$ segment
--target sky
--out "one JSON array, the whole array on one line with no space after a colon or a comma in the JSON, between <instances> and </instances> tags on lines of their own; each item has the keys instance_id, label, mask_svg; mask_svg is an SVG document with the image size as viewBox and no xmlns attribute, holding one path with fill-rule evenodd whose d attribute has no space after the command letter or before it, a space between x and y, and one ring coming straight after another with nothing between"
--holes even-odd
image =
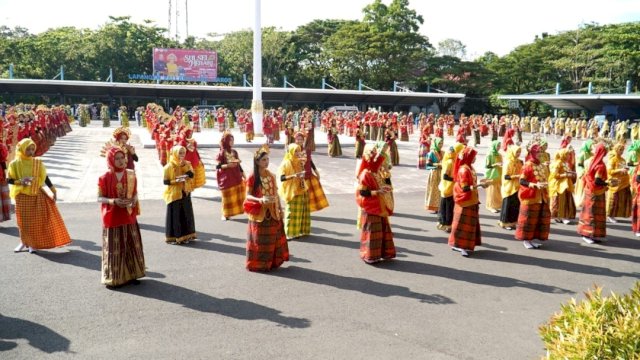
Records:
<instances>
[{"instance_id":1,"label":"sky","mask_svg":"<svg viewBox=\"0 0 640 360\"><path fill-rule=\"evenodd\" d=\"M437 48L438 42L449 38L459 40L467 47L467 58L473 59L490 50L502 57L518 46L532 42L536 35L546 32L552 35L562 31L573 30L583 23L605 24L640 21L640 0L547 0L525 1L487 0L451 0L447 1L409 0L409 6L425 19L420 31ZM0 0L0 25L25 27L32 33L37 34L51 28L66 26L96 29L109 21L108 16L131 16L132 22L141 23L146 19L152 20L160 27L167 27L169 20L169 0L21 0ZM188 35L204 37L211 33L220 34L254 28L254 0L171 0L173 17L171 36L175 36L175 8L179 9L179 33L182 38L187 33L185 3L188 3ZM374 0L261 0L262 13L261 18L263 27L273 26L283 30L293 30L316 19L340 19L361 20L363 16L362 9ZM392 0L383 0L383 4L390 4Z\"/></svg>"}]
</instances>

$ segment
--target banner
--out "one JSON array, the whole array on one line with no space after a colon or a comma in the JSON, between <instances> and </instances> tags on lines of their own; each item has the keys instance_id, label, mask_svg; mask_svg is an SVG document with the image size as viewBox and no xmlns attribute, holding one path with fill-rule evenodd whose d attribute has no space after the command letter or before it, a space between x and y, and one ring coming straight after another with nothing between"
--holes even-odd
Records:
<instances>
[{"instance_id":1,"label":"banner","mask_svg":"<svg viewBox=\"0 0 640 360\"><path fill-rule=\"evenodd\" d=\"M159 76L169 79L192 81L206 81L213 82L217 77L217 54L215 51L201 50L162 48L153 48L153 74Z\"/></svg>"}]
</instances>

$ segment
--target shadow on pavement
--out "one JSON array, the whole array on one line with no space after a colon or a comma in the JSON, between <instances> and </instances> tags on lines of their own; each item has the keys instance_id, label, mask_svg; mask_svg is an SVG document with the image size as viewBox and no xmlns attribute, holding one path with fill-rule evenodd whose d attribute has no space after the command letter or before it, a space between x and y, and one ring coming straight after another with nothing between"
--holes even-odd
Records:
<instances>
[{"instance_id":1,"label":"shadow on pavement","mask_svg":"<svg viewBox=\"0 0 640 360\"><path fill-rule=\"evenodd\" d=\"M64 337L45 326L26 320L4 316L0 313L0 352L10 350L18 346L17 342L2 340L9 340L26 339L30 345L42 351L50 354L56 352L69 352L70 340Z\"/></svg>"},{"instance_id":2,"label":"shadow on pavement","mask_svg":"<svg viewBox=\"0 0 640 360\"><path fill-rule=\"evenodd\" d=\"M62 252L58 253L42 251L38 251L36 254L42 258L56 263L65 264L84 268L96 271L101 271L101 266L102 260L101 256L87 253L82 251L72 250L70 248L68 252Z\"/></svg>"},{"instance_id":3,"label":"shadow on pavement","mask_svg":"<svg viewBox=\"0 0 640 360\"><path fill-rule=\"evenodd\" d=\"M453 300L445 296L437 294L424 294L413 292L407 287L382 283L367 279L343 276L316 270L294 266L289 266L271 274L274 276L334 287L339 289L359 292L380 297L387 297L396 296L416 299L423 303L436 304L455 304ZM395 262L391 262L379 263L376 267L381 268L385 268Z\"/></svg>"},{"instance_id":4,"label":"shadow on pavement","mask_svg":"<svg viewBox=\"0 0 640 360\"><path fill-rule=\"evenodd\" d=\"M118 292L159 300L180 305L187 308L201 312L209 313L213 313L241 320L265 320L273 322L283 327L303 329L309 327L311 323L309 319L283 316L281 311L248 301L228 298L221 299L212 296L175 285L153 280L143 280L140 286L130 287L124 288Z\"/></svg>"},{"instance_id":5,"label":"shadow on pavement","mask_svg":"<svg viewBox=\"0 0 640 360\"><path fill-rule=\"evenodd\" d=\"M548 285L533 283L513 278L502 276L486 274L452 268L430 264L403 260L392 262L384 268L389 270L431 276L436 276L453 280L462 281L480 285L487 285L497 287L520 287L547 293L562 294L573 294L574 292L570 290Z\"/></svg>"},{"instance_id":6,"label":"shadow on pavement","mask_svg":"<svg viewBox=\"0 0 640 360\"><path fill-rule=\"evenodd\" d=\"M332 223L337 223L353 225L355 229L356 221L355 219L339 218L326 217L322 216L321 216L311 215L312 224L315 221L320 221Z\"/></svg>"}]
</instances>

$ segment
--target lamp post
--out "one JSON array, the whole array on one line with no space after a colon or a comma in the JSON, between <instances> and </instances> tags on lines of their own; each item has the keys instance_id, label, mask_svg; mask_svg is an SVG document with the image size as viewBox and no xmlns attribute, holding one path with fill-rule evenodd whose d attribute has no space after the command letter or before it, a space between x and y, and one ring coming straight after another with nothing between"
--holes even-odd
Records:
<instances>
[{"instance_id":1,"label":"lamp post","mask_svg":"<svg viewBox=\"0 0 640 360\"><path fill-rule=\"evenodd\" d=\"M254 0L254 21L253 44L253 98L251 108L252 116L254 127L254 131L257 136L262 135L263 129L263 107L261 89L261 77L262 73L261 62L261 0Z\"/></svg>"}]
</instances>

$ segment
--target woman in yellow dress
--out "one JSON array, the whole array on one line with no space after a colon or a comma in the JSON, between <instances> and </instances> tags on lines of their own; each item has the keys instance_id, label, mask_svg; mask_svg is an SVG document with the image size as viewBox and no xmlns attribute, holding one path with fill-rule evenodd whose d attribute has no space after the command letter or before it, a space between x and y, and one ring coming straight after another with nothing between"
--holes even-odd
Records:
<instances>
[{"instance_id":1,"label":"woman in yellow dress","mask_svg":"<svg viewBox=\"0 0 640 360\"><path fill-rule=\"evenodd\" d=\"M568 159L571 149L565 148L559 150L556 154L553 162L550 167L549 184L549 195L551 202L551 216L557 222L562 222L568 225L576 216L576 208L573 193L575 177L575 173L572 173L568 165Z\"/></svg>"},{"instance_id":2,"label":"woman in yellow dress","mask_svg":"<svg viewBox=\"0 0 640 360\"><path fill-rule=\"evenodd\" d=\"M514 145L508 147L505 157L506 161L503 168L501 188L502 203L499 226L508 230L513 230L517 224L520 205L520 201L518 195L520 184L520 179L523 163L519 158L521 154L521 147Z\"/></svg>"},{"instance_id":3,"label":"woman in yellow dress","mask_svg":"<svg viewBox=\"0 0 640 360\"><path fill-rule=\"evenodd\" d=\"M607 168L608 176L612 179L617 179L617 186L609 186L607 193L607 213L608 221L612 223L617 223L616 217L627 218L631 216L631 193L629 177L629 171L626 166L626 162L622 155L624 151L624 144L618 143L613 148L608 154Z\"/></svg>"},{"instance_id":4,"label":"woman in yellow dress","mask_svg":"<svg viewBox=\"0 0 640 360\"><path fill-rule=\"evenodd\" d=\"M164 168L164 174L163 178L166 188L163 197L167 206L165 227L166 237L165 242L172 244L185 244L197 238L195 227L195 222L193 209L190 195L194 188L193 183L194 173L191 164L185 160L186 153L186 149L180 145L176 145L171 149L169 162Z\"/></svg>"}]
</instances>

